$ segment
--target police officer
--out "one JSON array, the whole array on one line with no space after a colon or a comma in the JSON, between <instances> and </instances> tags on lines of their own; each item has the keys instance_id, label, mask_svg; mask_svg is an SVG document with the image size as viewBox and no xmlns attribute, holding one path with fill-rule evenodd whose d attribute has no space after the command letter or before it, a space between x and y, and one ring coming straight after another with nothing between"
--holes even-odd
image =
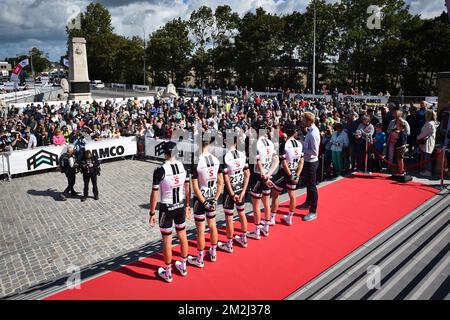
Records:
<instances>
[{"instance_id":1,"label":"police officer","mask_svg":"<svg viewBox=\"0 0 450 320\"><path fill-rule=\"evenodd\" d=\"M99 199L99 194L97 184L97 176L100 175L100 162L97 156L94 156L90 150L86 150L83 157L80 162L80 168L83 175L84 186L84 190L83 196L81 200L83 202L87 200L89 187L89 183L91 180L93 187L94 199L97 200Z\"/></svg>"},{"instance_id":2,"label":"police officer","mask_svg":"<svg viewBox=\"0 0 450 320\"><path fill-rule=\"evenodd\" d=\"M76 196L78 193L74 190L74 186L76 181L76 173L77 167L73 145L69 145L66 152L59 159L59 165L61 172L65 174L68 182L68 186L61 195L61 198L64 202L69 195Z\"/></svg>"}]
</instances>

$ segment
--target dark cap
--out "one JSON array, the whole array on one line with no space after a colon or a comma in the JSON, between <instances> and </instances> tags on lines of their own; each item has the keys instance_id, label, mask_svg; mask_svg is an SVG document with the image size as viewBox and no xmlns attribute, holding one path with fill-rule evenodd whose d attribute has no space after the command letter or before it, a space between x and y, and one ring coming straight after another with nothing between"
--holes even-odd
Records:
<instances>
[{"instance_id":1,"label":"dark cap","mask_svg":"<svg viewBox=\"0 0 450 320\"><path fill-rule=\"evenodd\" d=\"M169 141L170 142L166 142L163 147L163 150L165 154L171 154L174 149L176 148L176 144L175 142Z\"/></svg>"},{"instance_id":2,"label":"dark cap","mask_svg":"<svg viewBox=\"0 0 450 320\"><path fill-rule=\"evenodd\" d=\"M253 125L253 128L256 130L265 130L266 128L266 123L264 121L258 120L260 121L255 121Z\"/></svg>"},{"instance_id":3,"label":"dark cap","mask_svg":"<svg viewBox=\"0 0 450 320\"><path fill-rule=\"evenodd\" d=\"M297 129L296 125L293 123L291 122L286 124L285 129L286 134L291 135L295 133Z\"/></svg>"}]
</instances>

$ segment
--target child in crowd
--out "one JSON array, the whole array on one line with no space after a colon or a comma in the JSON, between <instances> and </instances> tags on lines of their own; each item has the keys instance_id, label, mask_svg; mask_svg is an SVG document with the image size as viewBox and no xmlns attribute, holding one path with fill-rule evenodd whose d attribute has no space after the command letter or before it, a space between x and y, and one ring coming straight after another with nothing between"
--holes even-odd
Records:
<instances>
[{"instance_id":1,"label":"child in crowd","mask_svg":"<svg viewBox=\"0 0 450 320\"><path fill-rule=\"evenodd\" d=\"M374 138L374 147L376 155L376 162L375 167L376 165L375 171L381 172L383 165L381 157L383 155L384 147L384 146L386 142L386 135L384 131L383 133L383 124L379 122L376 126L376 132Z\"/></svg>"},{"instance_id":2,"label":"child in crowd","mask_svg":"<svg viewBox=\"0 0 450 320\"><path fill-rule=\"evenodd\" d=\"M397 139L395 143L396 156L398 168L398 174L401 175L405 175L406 173L404 169L404 156L406 151L407 143L407 136L404 123L400 120L397 120L396 125Z\"/></svg>"}]
</instances>

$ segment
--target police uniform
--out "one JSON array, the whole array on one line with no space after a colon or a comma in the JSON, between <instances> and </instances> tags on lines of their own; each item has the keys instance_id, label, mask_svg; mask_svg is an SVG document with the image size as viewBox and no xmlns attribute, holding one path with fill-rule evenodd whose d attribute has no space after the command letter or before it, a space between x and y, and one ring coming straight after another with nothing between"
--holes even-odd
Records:
<instances>
[{"instance_id":1,"label":"police uniform","mask_svg":"<svg viewBox=\"0 0 450 320\"><path fill-rule=\"evenodd\" d=\"M288 166L291 172L291 173L295 173L297 169L300 160L303 156L303 147L300 141L293 138L289 138L280 148L280 161L286 160ZM286 189L292 190L296 190L297 185L292 182L291 178L285 171L282 166L273 180L274 188L277 192L282 192Z\"/></svg>"},{"instance_id":2,"label":"police uniform","mask_svg":"<svg viewBox=\"0 0 450 320\"><path fill-rule=\"evenodd\" d=\"M83 175L84 188L83 193L83 197L87 199L89 188L89 183L91 180L93 187L93 192L95 199L98 199L99 193L97 183L97 177L100 172L100 162L97 156L93 156L90 158L83 158L80 163L81 171Z\"/></svg>"},{"instance_id":3,"label":"police uniform","mask_svg":"<svg viewBox=\"0 0 450 320\"><path fill-rule=\"evenodd\" d=\"M153 191L157 191L160 190L159 225L161 233L164 236L171 235L174 222L177 231L183 231L186 227L185 204L185 183L189 183L189 178L183 164L177 160L173 161L167 161L161 166L154 171L153 178Z\"/></svg>"},{"instance_id":4,"label":"police uniform","mask_svg":"<svg viewBox=\"0 0 450 320\"><path fill-rule=\"evenodd\" d=\"M251 188L251 192L250 193L253 198L260 198L264 195L270 195L271 192L271 188L265 184L265 182L261 175L268 173L272 165L273 161L273 157L276 153L275 148L273 142L265 137L259 137L256 145L257 149L256 160L257 162L254 166L254 173L255 173ZM260 172L258 166L258 162L261 162L263 172Z\"/></svg>"},{"instance_id":5,"label":"police uniform","mask_svg":"<svg viewBox=\"0 0 450 320\"><path fill-rule=\"evenodd\" d=\"M225 154L223 164L223 174L228 176L230 181L231 186L234 194L239 195L243 192L246 192L243 190L244 180L244 171L249 169L247 162L246 155L242 152L235 150L230 150ZM225 187L223 205L225 216L232 216L234 210L235 202L232 196ZM238 212L244 211L245 205L244 201L240 203L236 203L236 207Z\"/></svg>"},{"instance_id":6,"label":"police uniform","mask_svg":"<svg viewBox=\"0 0 450 320\"><path fill-rule=\"evenodd\" d=\"M199 155L198 163L193 165L192 172L192 179L197 179L199 187L203 196L207 202L214 200L217 193L217 184L218 176L222 171L222 167L219 160L214 156L208 153L204 155ZM198 198L194 196L194 217L196 221L204 221L205 217L212 220L216 215L216 211L210 211L205 208L205 203L201 203Z\"/></svg>"}]
</instances>

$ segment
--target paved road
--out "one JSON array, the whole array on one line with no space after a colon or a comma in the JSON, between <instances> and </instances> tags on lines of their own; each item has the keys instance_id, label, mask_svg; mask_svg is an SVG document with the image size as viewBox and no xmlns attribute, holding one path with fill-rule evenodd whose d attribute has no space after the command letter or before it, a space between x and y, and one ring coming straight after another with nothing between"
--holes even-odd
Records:
<instances>
[{"instance_id":1,"label":"paved road","mask_svg":"<svg viewBox=\"0 0 450 320\"><path fill-rule=\"evenodd\" d=\"M10 182L1 182L0 191L0 297L12 294L42 282L49 281L67 273L68 268L73 265L82 267L136 248L160 237L158 228L150 229L147 224L148 214L149 192L151 184L151 175L156 164L138 161L127 160L107 163L103 165L102 174L99 178L100 200L96 201L92 198L83 203L78 199L69 199L65 202L59 200L59 191L65 188L65 178L60 172L53 172L14 179ZM76 190L82 191L82 178L78 175Z\"/></svg>"}]
</instances>

